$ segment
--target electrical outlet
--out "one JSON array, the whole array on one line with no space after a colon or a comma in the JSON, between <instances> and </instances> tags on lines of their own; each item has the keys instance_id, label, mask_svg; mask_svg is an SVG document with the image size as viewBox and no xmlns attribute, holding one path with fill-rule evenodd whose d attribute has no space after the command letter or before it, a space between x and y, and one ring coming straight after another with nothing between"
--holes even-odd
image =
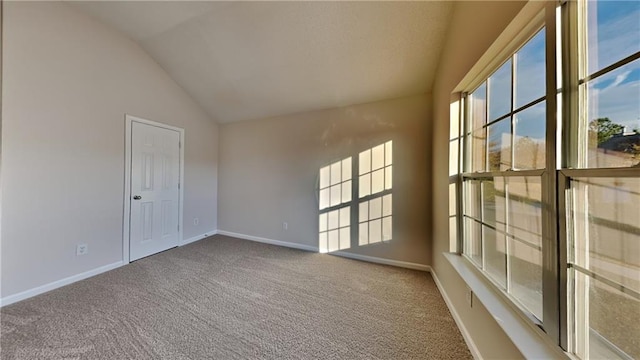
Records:
<instances>
[{"instance_id":1,"label":"electrical outlet","mask_svg":"<svg viewBox=\"0 0 640 360\"><path fill-rule=\"evenodd\" d=\"M199 226L199 218L194 218L193 220L193 224L197 226L198 224Z\"/></svg>"},{"instance_id":2,"label":"electrical outlet","mask_svg":"<svg viewBox=\"0 0 640 360\"><path fill-rule=\"evenodd\" d=\"M282 227L283 225L283 230L288 230L288 224L287 222L283 222Z\"/></svg>"},{"instance_id":3,"label":"electrical outlet","mask_svg":"<svg viewBox=\"0 0 640 360\"><path fill-rule=\"evenodd\" d=\"M473 291L468 287L466 287L466 291L465 295L467 303L468 303L469 307L473 307Z\"/></svg>"},{"instance_id":4,"label":"electrical outlet","mask_svg":"<svg viewBox=\"0 0 640 360\"><path fill-rule=\"evenodd\" d=\"M76 248L76 255L79 256L88 254L88 244L78 244Z\"/></svg>"}]
</instances>

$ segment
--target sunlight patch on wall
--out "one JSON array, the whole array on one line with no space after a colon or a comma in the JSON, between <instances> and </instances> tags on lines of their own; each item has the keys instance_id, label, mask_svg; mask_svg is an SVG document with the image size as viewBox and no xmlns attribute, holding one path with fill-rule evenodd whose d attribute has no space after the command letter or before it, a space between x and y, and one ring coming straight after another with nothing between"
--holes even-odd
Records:
<instances>
[{"instance_id":1,"label":"sunlight patch on wall","mask_svg":"<svg viewBox=\"0 0 640 360\"><path fill-rule=\"evenodd\" d=\"M319 206L320 210L346 203L351 202L352 178L352 159L350 157L321 168L320 170L319 183L320 188L319 197Z\"/></svg>"},{"instance_id":2,"label":"sunlight patch on wall","mask_svg":"<svg viewBox=\"0 0 640 360\"><path fill-rule=\"evenodd\" d=\"M331 252L340 250L349 249L351 240L350 231L350 207L343 207L343 208L319 214L319 249L321 253Z\"/></svg>"},{"instance_id":3,"label":"sunlight patch on wall","mask_svg":"<svg viewBox=\"0 0 640 360\"><path fill-rule=\"evenodd\" d=\"M392 185L392 140L359 153L359 176L358 191L360 201L358 211L358 242L360 246L392 240L392 197L391 193Z\"/></svg>"},{"instance_id":4,"label":"sunlight patch on wall","mask_svg":"<svg viewBox=\"0 0 640 360\"><path fill-rule=\"evenodd\" d=\"M359 197L361 198L381 192L392 188L392 140L385 143L362 152L359 155Z\"/></svg>"},{"instance_id":5,"label":"sunlight patch on wall","mask_svg":"<svg viewBox=\"0 0 640 360\"><path fill-rule=\"evenodd\" d=\"M359 245L361 246L378 242L392 240L392 195L388 194L368 201L361 202L359 206Z\"/></svg>"},{"instance_id":6,"label":"sunlight patch on wall","mask_svg":"<svg viewBox=\"0 0 640 360\"><path fill-rule=\"evenodd\" d=\"M319 191L318 196L319 212L319 251L323 253L332 252L351 248L351 240L358 240L358 246L361 246L389 241L393 238L392 215L392 141L388 141L359 153L357 158L348 157L321 168L319 172ZM358 175L354 181L352 175L357 169ZM352 192L359 195L353 199Z\"/></svg>"},{"instance_id":7,"label":"sunlight patch on wall","mask_svg":"<svg viewBox=\"0 0 640 360\"><path fill-rule=\"evenodd\" d=\"M319 219L319 251L323 253L347 249L350 247L351 235L351 209L350 209L352 197L352 158L350 157L331 164L320 169L319 176L319 208L320 212Z\"/></svg>"}]
</instances>

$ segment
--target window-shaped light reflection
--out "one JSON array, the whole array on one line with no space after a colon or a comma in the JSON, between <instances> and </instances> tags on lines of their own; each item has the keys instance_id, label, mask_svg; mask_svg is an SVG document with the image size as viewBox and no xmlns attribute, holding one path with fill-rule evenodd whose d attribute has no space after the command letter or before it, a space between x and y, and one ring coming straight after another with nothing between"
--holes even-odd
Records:
<instances>
[{"instance_id":1,"label":"window-shaped light reflection","mask_svg":"<svg viewBox=\"0 0 640 360\"><path fill-rule=\"evenodd\" d=\"M347 158L342 160L321 168L319 172L319 208L320 210L346 203L351 201L352 197L352 170L352 158Z\"/></svg>"},{"instance_id":2,"label":"window-shaped light reflection","mask_svg":"<svg viewBox=\"0 0 640 360\"><path fill-rule=\"evenodd\" d=\"M351 215L349 207L344 207L342 208L319 214L319 251L322 253L330 252L347 249L350 247L350 224L350 217Z\"/></svg>"},{"instance_id":3,"label":"window-shaped light reflection","mask_svg":"<svg viewBox=\"0 0 640 360\"><path fill-rule=\"evenodd\" d=\"M392 148L392 140L364 151L359 154L359 198L379 193L392 188L392 162L393 157Z\"/></svg>"},{"instance_id":4,"label":"window-shaped light reflection","mask_svg":"<svg viewBox=\"0 0 640 360\"><path fill-rule=\"evenodd\" d=\"M359 203L359 246L391 240L393 231L392 226L392 194L386 195Z\"/></svg>"},{"instance_id":5,"label":"window-shaped light reflection","mask_svg":"<svg viewBox=\"0 0 640 360\"><path fill-rule=\"evenodd\" d=\"M324 253L346 249L350 247L350 207L343 205L351 202L352 198L352 158L346 158L319 169L319 208L321 212L319 215L319 252ZM335 209L341 205L344 207Z\"/></svg>"},{"instance_id":6,"label":"window-shaped light reflection","mask_svg":"<svg viewBox=\"0 0 640 360\"><path fill-rule=\"evenodd\" d=\"M358 153L357 165L352 163L352 158L347 158L321 168L319 174L319 206L321 213L319 217L319 250L324 253L347 249L351 246L351 215L352 187L355 182L357 195L361 201L358 205L357 222L358 239L359 245L364 245L383 242L391 240L393 236L392 207L392 196L390 192L393 185L393 141L388 141ZM352 181L352 169L357 170L357 178Z\"/></svg>"},{"instance_id":7,"label":"window-shaped light reflection","mask_svg":"<svg viewBox=\"0 0 640 360\"><path fill-rule=\"evenodd\" d=\"M368 198L359 204L358 242L360 246L392 240L392 196L389 192L393 185L393 141L388 141L384 143L363 151L359 155L359 199Z\"/></svg>"}]
</instances>

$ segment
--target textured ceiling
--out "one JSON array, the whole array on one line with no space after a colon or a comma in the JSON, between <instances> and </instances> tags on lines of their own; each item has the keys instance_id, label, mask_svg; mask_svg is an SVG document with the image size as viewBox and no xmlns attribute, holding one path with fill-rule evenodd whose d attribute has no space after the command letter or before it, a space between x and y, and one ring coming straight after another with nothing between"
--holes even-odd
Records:
<instances>
[{"instance_id":1,"label":"textured ceiling","mask_svg":"<svg viewBox=\"0 0 640 360\"><path fill-rule=\"evenodd\" d=\"M73 4L135 40L218 122L223 123L357 104L424 93L430 90L451 11L451 3L443 1L423 2L283 2L92 1Z\"/></svg>"}]
</instances>

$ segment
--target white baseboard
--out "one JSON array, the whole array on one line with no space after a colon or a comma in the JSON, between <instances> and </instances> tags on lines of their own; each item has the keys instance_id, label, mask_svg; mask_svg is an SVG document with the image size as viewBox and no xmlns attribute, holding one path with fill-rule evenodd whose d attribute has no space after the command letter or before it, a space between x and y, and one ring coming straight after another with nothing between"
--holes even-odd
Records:
<instances>
[{"instance_id":1,"label":"white baseboard","mask_svg":"<svg viewBox=\"0 0 640 360\"><path fill-rule=\"evenodd\" d=\"M4 306L41 294L61 287L102 273L119 267L126 264L122 261L110 264L82 273L78 274L59 280L31 289L12 295L0 299L0 307ZM179 245L183 246L216 234L216 229L203 234L184 240Z\"/></svg>"},{"instance_id":2,"label":"white baseboard","mask_svg":"<svg viewBox=\"0 0 640 360\"><path fill-rule=\"evenodd\" d=\"M198 241L210 236L212 236L218 233L217 230L212 230L210 231L200 235L198 235L182 241L179 246L182 246Z\"/></svg>"},{"instance_id":3,"label":"white baseboard","mask_svg":"<svg viewBox=\"0 0 640 360\"><path fill-rule=\"evenodd\" d=\"M346 252L340 251L328 253L332 255L369 262L399 267L429 272L431 271L431 267L428 265L402 261L388 259L357 254Z\"/></svg>"},{"instance_id":4,"label":"white baseboard","mask_svg":"<svg viewBox=\"0 0 640 360\"><path fill-rule=\"evenodd\" d=\"M436 273L432 269L431 274L437 287L445 302L467 345L474 359L483 359L477 347L470 334L464 325L460 317L447 294L441 284L438 278Z\"/></svg>"},{"instance_id":5,"label":"white baseboard","mask_svg":"<svg viewBox=\"0 0 640 360\"><path fill-rule=\"evenodd\" d=\"M258 242L275 245L292 248L308 251L315 252L319 251L318 247L277 240L248 235L231 232L222 230L218 230L217 234L248 240Z\"/></svg>"},{"instance_id":6,"label":"white baseboard","mask_svg":"<svg viewBox=\"0 0 640 360\"><path fill-rule=\"evenodd\" d=\"M406 268L430 272L430 266L421 264L400 261L368 256L361 255L344 252L333 252L329 254L358 260ZM320 248L312 246L271 239L249 235L231 232L218 229L217 234L253 241L275 245L292 248L314 252L318 252Z\"/></svg>"},{"instance_id":7,"label":"white baseboard","mask_svg":"<svg viewBox=\"0 0 640 360\"><path fill-rule=\"evenodd\" d=\"M124 261L120 261L106 265L78 274L59 280L28 290L12 295L7 296L0 299L0 307L1 307L41 294L61 287L102 273L115 269L124 265Z\"/></svg>"}]
</instances>

